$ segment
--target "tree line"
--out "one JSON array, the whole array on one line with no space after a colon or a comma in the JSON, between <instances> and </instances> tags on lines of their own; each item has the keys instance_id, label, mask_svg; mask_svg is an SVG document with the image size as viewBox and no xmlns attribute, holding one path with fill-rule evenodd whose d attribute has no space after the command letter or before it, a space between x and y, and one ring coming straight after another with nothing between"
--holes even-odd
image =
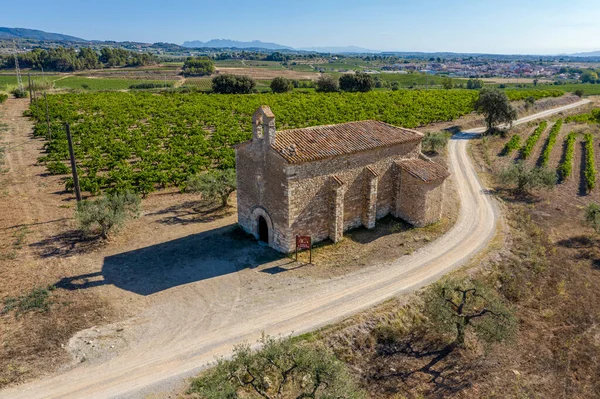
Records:
<instances>
[{"instance_id":1,"label":"tree line","mask_svg":"<svg viewBox=\"0 0 600 399\"><path fill-rule=\"evenodd\" d=\"M18 55L19 66L23 68L42 69L52 71L66 72L93 69L112 67L135 67L155 64L158 63L158 57L149 53L139 53L123 49L102 48L99 52L91 48L80 48L79 50L67 47L59 47L46 50L37 48L29 52ZM0 57L0 69L11 69L15 68L15 60L13 55L4 55Z\"/></svg>"}]
</instances>

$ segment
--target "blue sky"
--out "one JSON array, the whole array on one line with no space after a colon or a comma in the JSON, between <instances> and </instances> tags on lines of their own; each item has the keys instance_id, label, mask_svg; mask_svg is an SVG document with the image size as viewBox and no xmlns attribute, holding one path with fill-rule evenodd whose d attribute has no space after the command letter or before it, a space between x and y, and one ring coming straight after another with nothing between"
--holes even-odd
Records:
<instances>
[{"instance_id":1,"label":"blue sky","mask_svg":"<svg viewBox=\"0 0 600 399\"><path fill-rule=\"evenodd\" d=\"M217 38L270 41L295 47L340 46L353 45L379 50L554 54L568 52L600 50L600 0L456 0L452 1L430 0L380 0L360 1L356 0L250 1L233 0L159 1L155 0L47 1L29 0L26 7L18 3L3 0L0 4L0 26L31 28L77 36L87 39L152 42L162 41L181 44L185 40L206 40Z\"/></svg>"}]
</instances>

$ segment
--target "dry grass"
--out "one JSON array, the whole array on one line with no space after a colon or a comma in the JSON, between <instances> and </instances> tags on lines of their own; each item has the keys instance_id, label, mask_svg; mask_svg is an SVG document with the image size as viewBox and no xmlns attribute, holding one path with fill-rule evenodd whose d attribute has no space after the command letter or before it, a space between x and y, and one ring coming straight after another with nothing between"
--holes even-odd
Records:
<instances>
[{"instance_id":1,"label":"dry grass","mask_svg":"<svg viewBox=\"0 0 600 399\"><path fill-rule=\"evenodd\" d=\"M42 308L19 314L15 309L0 316L0 384L0 389L7 385L22 382L33 377L55 370L57 364L66 363L70 360L64 348L65 344L74 333L82 329L95 325L105 323L110 314L108 305L98 298L81 291L69 291L56 289L49 295L49 305L47 311Z\"/></svg>"}]
</instances>

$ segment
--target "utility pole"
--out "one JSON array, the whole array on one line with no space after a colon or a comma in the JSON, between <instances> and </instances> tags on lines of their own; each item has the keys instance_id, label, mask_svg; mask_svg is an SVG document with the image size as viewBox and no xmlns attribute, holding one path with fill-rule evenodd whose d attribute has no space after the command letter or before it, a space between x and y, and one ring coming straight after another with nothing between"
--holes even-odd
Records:
<instances>
[{"instance_id":1,"label":"utility pole","mask_svg":"<svg viewBox=\"0 0 600 399\"><path fill-rule=\"evenodd\" d=\"M50 124L49 114L48 103L47 99L46 92L44 92L45 105L46 109L46 116L48 132L48 139L50 140L52 138Z\"/></svg>"},{"instance_id":2,"label":"utility pole","mask_svg":"<svg viewBox=\"0 0 600 399\"><path fill-rule=\"evenodd\" d=\"M28 83L29 89L30 105L31 105L33 100L32 93L31 76L30 72L28 72Z\"/></svg>"},{"instance_id":3,"label":"utility pole","mask_svg":"<svg viewBox=\"0 0 600 399\"><path fill-rule=\"evenodd\" d=\"M17 40L13 39L13 43L15 52L15 64L17 79L17 83L19 92L23 93L24 91L18 60L18 50L17 46L16 41Z\"/></svg>"},{"instance_id":4,"label":"utility pole","mask_svg":"<svg viewBox=\"0 0 600 399\"><path fill-rule=\"evenodd\" d=\"M79 182L78 175L76 167L76 163L73 146L69 123L66 123L65 126L67 136L69 152L72 172L73 179L76 198L78 203L82 200L81 195Z\"/></svg>"}]
</instances>

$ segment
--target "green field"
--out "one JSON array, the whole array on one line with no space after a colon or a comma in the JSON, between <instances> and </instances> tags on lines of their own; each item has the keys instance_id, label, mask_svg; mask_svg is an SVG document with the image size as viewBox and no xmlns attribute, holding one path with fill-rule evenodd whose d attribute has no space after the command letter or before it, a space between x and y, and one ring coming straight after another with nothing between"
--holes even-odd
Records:
<instances>
[{"instance_id":1,"label":"green field","mask_svg":"<svg viewBox=\"0 0 600 399\"><path fill-rule=\"evenodd\" d=\"M55 88L90 90L123 90L128 89L131 85L143 83L150 83L163 84L164 80L151 80L107 78L95 78L72 76L64 79L56 80L54 83ZM171 85L175 82L167 80L167 84Z\"/></svg>"},{"instance_id":2,"label":"green field","mask_svg":"<svg viewBox=\"0 0 600 399\"><path fill-rule=\"evenodd\" d=\"M203 91L208 91L212 90L212 79L210 78L187 78L186 77L184 86L191 86Z\"/></svg>"},{"instance_id":3,"label":"green field","mask_svg":"<svg viewBox=\"0 0 600 399\"><path fill-rule=\"evenodd\" d=\"M532 84L524 84L519 87L513 84L509 84L505 85L507 89L514 90L560 90L565 92L572 93L579 89L584 91L584 95L600 95L600 84L580 83L570 83L566 84L557 85L547 84L539 84L535 86ZM494 86L499 87L499 84L495 84Z\"/></svg>"},{"instance_id":4,"label":"green field","mask_svg":"<svg viewBox=\"0 0 600 399\"><path fill-rule=\"evenodd\" d=\"M15 75L0 75L0 91L8 85L16 85L17 83L17 79ZM27 74L26 74L22 76L23 85L24 83L25 87L28 83L28 78ZM37 79L42 78L41 74L40 76L34 75L36 76L32 76L32 80L34 81ZM50 75L45 75L45 78L53 78L56 76Z\"/></svg>"}]
</instances>

